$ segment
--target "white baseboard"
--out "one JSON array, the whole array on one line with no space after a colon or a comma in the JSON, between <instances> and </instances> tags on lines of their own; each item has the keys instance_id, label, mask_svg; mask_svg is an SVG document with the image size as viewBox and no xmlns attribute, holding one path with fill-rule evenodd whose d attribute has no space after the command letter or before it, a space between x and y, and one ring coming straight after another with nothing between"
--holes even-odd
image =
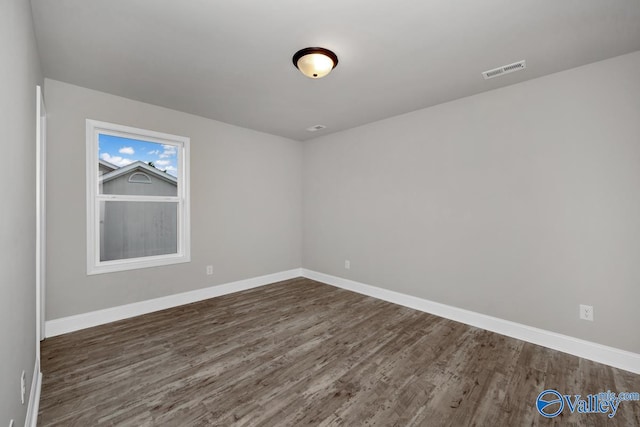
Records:
<instances>
[{"instance_id":1,"label":"white baseboard","mask_svg":"<svg viewBox=\"0 0 640 427\"><path fill-rule=\"evenodd\" d=\"M174 307L302 276L331 285L466 324L601 363L635 373L640 375L640 354L611 347L478 313L346 279L306 269L300 268L173 295L58 319L45 322L45 331L47 338L152 312Z\"/></svg>"},{"instance_id":2,"label":"white baseboard","mask_svg":"<svg viewBox=\"0 0 640 427\"><path fill-rule=\"evenodd\" d=\"M428 313L490 331L563 352L625 370L635 373L640 375L640 354L614 348L549 331L458 308L416 297L372 286L358 282L302 268L302 276L314 280L355 292Z\"/></svg>"},{"instance_id":3,"label":"white baseboard","mask_svg":"<svg viewBox=\"0 0 640 427\"><path fill-rule=\"evenodd\" d=\"M136 316L195 302L215 297L245 290L302 276L300 268L252 278L182 293L100 310L62 318L51 320L45 322L45 337L51 337Z\"/></svg>"},{"instance_id":4,"label":"white baseboard","mask_svg":"<svg viewBox=\"0 0 640 427\"><path fill-rule=\"evenodd\" d=\"M25 422L25 427L36 427L37 423L40 396L42 384L42 374L40 368L40 360L36 357L30 393Z\"/></svg>"}]
</instances>

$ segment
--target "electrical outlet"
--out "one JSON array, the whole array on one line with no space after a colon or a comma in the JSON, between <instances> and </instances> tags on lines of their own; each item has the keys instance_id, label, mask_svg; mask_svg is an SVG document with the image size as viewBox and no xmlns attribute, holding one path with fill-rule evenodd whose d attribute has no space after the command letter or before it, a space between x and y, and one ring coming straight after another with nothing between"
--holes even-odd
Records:
<instances>
[{"instance_id":1,"label":"electrical outlet","mask_svg":"<svg viewBox=\"0 0 640 427\"><path fill-rule=\"evenodd\" d=\"M345 260L345 261L344 265L345 269L350 269L350 262L349 260Z\"/></svg>"},{"instance_id":2,"label":"electrical outlet","mask_svg":"<svg viewBox=\"0 0 640 427\"><path fill-rule=\"evenodd\" d=\"M591 321L594 321L594 311L593 306L580 304L580 310L579 315L580 319Z\"/></svg>"},{"instance_id":3,"label":"electrical outlet","mask_svg":"<svg viewBox=\"0 0 640 427\"><path fill-rule=\"evenodd\" d=\"M21 401L23 405L25 402L26 386L25 375L25 371L22 371L21 378Z\"/></svg>"},{"instance_id":4,"label":"electrical outlet","mask_svg":"<svg viewBox=\"0 0 640 427\"><path fill-rule=\"evenodd\" d=\"M212 265L208 265L206 268L206 274L209 275L213 275L213 267Z\"/></svg>"}]
</instances>

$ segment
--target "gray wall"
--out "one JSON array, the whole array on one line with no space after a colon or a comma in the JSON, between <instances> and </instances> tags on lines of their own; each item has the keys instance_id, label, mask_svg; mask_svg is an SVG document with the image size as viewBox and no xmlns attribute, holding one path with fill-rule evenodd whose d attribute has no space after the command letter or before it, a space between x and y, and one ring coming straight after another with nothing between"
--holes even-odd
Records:
<instances>
[{"instance_id":1,"label":"gray wall","mask_svg":"<svg viewBox=\"0 0 640 427\"><path fill-rule=\"evenodd\" d=\"M301 143L225 124L211 120L47 79L45 83L48 118L48 202L47 319L53 319L173 294L300 267L301 263ZM85 122L87 118L191 137L191 263L91 276L86 276L85 149ZM214 265L214 276L205 276L205 265Z\"/></svg>"},{"instance_id":2,"label":"gray wall","mask_svg":"<svg viewBox=\"0 0 640 427\"><path fill-rule=\"evenodd\" d=\"M36 119L35 86L41 81L41 72L37 55L31 15L30 2L23 0L3 0L0 4L0 94L0 127L2 131L0 142L4 156L2 172L6 182L0 187L0 197L2 204L0 211L0 399L0 425L6 426L13 417L16 427L24 424L27 406L20 403L20 376L23 369L26 373L28 400L35 360L35 196L35 127Z\"/></svg>"},{"instance_id":3,"label":"gray wall","mask_svg":"<svg viewBox=\"0 0 640 427\"><path fill-rule=\"evenodd\" d=\"M303 267L635 352L640 352L637 309L640 291L640 52L623 56L407 114L307 142L303 154ZM579 303L594 305L595 323L578 320ZM344 259L351 260L351 270L344 270Z\"/></svg>"}]
</instances>

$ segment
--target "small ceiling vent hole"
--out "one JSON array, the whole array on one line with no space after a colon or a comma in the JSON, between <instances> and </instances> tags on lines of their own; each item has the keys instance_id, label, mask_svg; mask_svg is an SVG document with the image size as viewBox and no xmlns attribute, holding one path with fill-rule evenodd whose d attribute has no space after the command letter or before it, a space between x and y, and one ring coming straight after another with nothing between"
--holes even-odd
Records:
<instances>
[{"instance_id":1,"label":"small ceiling vent hole","mask_svg":"<svg viewBox=\"0 0 640 427\"><path fill-rule=\"evenodd\" d=\"M325 125L315 125L305 129L310 132L314 132L323 129L327 128L326 127Z\"/></svg>"},{"instance_id":2,"label":"small ceiling vent hole","mask_svg":"<svg viewBox=\"0 0 640 427\"><path fill-rule=\"evenodd\" d=\"M526 68L526 64L525 60L523 60L518 62L503 66L490 70L486 71L482 73L484 79L489 79L513 72L522 70Z\"/></svg>"}]
</instances>

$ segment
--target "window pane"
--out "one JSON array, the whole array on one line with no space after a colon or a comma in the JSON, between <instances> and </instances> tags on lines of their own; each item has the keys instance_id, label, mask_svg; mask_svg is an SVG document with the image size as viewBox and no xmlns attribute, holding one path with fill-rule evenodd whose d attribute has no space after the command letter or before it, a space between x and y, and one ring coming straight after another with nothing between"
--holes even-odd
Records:
<instances>
[{"instance_id":1,"label":"window pane","mask_svg":"<svg viewBox=\"0 0 640 427\"><path fill-rule=\"evenodd\" d=\"M107 134L99 134L98 165L98 180L99 194L135 195L156 196L177 196L178 156L178 147L174 145L164 144L129 138L120 137Z\"/></svg>"},{"instance_id":2,"label":"window pane","mask_svg":"<svg viewBox=\"0 0 640 427\"><path fill-rule=\"evenodd\" d=\"M178 203L167 202L100 201L100 261L105 261L134 258L177 253L177 219Z\"/></svg>"}]
</instances>

